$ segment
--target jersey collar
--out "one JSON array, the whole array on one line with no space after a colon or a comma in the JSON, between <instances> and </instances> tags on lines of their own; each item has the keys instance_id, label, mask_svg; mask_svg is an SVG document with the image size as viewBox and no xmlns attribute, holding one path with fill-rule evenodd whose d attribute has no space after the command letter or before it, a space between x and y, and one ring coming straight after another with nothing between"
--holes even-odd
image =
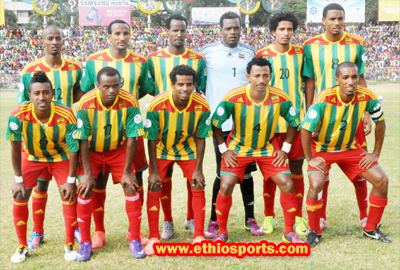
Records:
<instances>
[{"instance_id":1,"label":"jersey collar","mask_svg":"<svg viewBox=\"0 0 400 270\"><path fill-rule=\"evenodd\" d=\"M273 45L274 44L270 44L267 48L268 48L272 51L277 54L283 55L284 54L288 54L289 50L290 52L292 48L292 44L289 45L289 49L288 50L284 52L280 52L275 49Z\"/></svg>"},{"instance_id":2,"label":"jersey collar","mask_svg":"<svg viewBox=\"0 0 400 270\"><path fill-rule=\"evenodd\" d=\"M108 49L110 48L106 49L106 52L109 56L110 57L114 60L117 61L122 61L126 59L129 56L130 52L128 48L126 54L123 58L115 58L111 53L110 49Z\"/></svg>"},{"instance_id":3,"label":"jersey collar","mask_svg":"<svg viewBox=\"0 0 400 270\"><path fill-rule=\"evenodd\" d=\"M252 103L255 105L260 105L264 103L267 99L269 95L270 90L269 88L269 84L266 88L266 94L264 98L261 102L255 102L252 98L250 92L250 85L249 83L246 87L246 94L248 98L251 102Z\"/></svg>"},{"instance_id":4,"label":"jersey collar","mask_svg":"<svg viewBox=\"0 0 400 270\"><path fill-rule=\"evenodd\" d=\"M60 66L56 68L54 68L47 64L46 60L45 62L45 57L42 57L41 61L43 65L50 69L51 70L59 70L65 65L65 61L64 57L61 56L61 61L62 61Z\"/></svg>"},{"instance_id":5,"label":"jersey collar","mask_svg":"<svg viewBox=\"0 0 400 270\"><path fill-rule=\"evenodd\" d=\"M51 102L50 106L50 110L51 110L49 118L47 122L45 123L41 122L36 115L34 109L33 103L31 103L32 109L32 113L33 117L37 120L36 121L42 125L47 126L49 122L50 123L51 123L54 117L55 111L55 106L53 102Z\"/></svg>"},{"instance_id":6,"label":"jersey collar","mask_svg":"<svg viewBox=\"0 0 400 270\"><path fill-rule=\"evenodd\" d=\"M185 49L183 53L181 54L174 54L169 51L167 47L166 49L165 47L164 52L165 53L168 55L175 57L183 56L183 55L187 54L188 49L186 46Z\"/></svg>"},{"instance_id":7,"label":"jersey collar","mask_svg":"<svg viewBox=\"0 0 400 270\"><path fill-rule=\"evenodd\" d=\"M179 112L183 112L187 110L191 105L193 96L193 93L191 94L187 105L184 109L180 110L175 106L172 96L172 91L171 89L168 93L168 97L171 104L174 109Z\"/></svg>"},{"instance_id":8,"label":"jersey collar","mask_svg":"<svg viewBox=\"0 0 400 270\"><path fill-rule=\"evenodd\" d=\"M119 96L119 93L115 99L114 103L109 107L104 106L102 102L100 94L100 90L98 89L96 89L96 98L100 106L105 110L110 110L111 107L112 109L117 102L118 102L120 94ZM122 91L121 89L120 91Z\"/></svg>"},{"instance_id":9,"label":"jersey collar","mask_svg":"<svg viewBox=\"0 0 400 270\"><path fill-rule=\"evenodd\" d=\"M348 34L346 31L343 31L342 37L337 41L335 42L329 40L326 35L326 33L325 31L322 35L322 38L328 42L334 44L341 42Z\"/></svg>"}]
</instances>

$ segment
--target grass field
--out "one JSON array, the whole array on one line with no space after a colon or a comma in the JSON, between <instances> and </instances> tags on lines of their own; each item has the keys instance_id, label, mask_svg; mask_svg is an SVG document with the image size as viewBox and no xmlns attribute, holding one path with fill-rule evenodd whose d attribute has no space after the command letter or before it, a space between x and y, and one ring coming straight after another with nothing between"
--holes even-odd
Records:
<instances>
[{"instance_id":1,"label":"grass field","mask_svg":"<svg viewBox=\"0 0 400 270\"><path fill-rule=\"evenodd\" d=\"M390 178L389 203L382 220L382 228L393 240L393 244L386 244L362 238L358 222L358 211L353 187L335 165L331 171L331 181L328 206L328 217L329 227L324 234L324 241L311 252L311 257L299 258L248 257L243 259L227 257L150 257L143 260L134 260L130 255L125 235L127 228L127 219L125 213L122 191L119 185L108 185L105 219L108 243L102 250L96 251L91 261L86 263L64 262L63 254L64 230L59 196L54 181L50 186L48 204L45 223L46 243L23 263L19 265L11 265L9 258L17 246L17 242L12 220L10 184L13 180L9 143L4 141L5 129L8 114L15 105L15 92L7 91L0 91L0 153L1 157L0 170L2 177L0 184L0 269L126 269L130 268L153 269L307 269L400 269L400 161L400 84L370 84L378 95L384 96L383 106L387 125L385 142L380 161ZM239 242L254 242L263 239L279 243L281 237L283 220L277 195L276 209L279 226L272 236L253 237L243 230L244 211L241 200L240 189L235 187L233 205L229 221L230 241ZM184 228L183 223L186 216L186 189L182 173L176 168L173 178L173 212L176 234L175 242L191 242L191 236ZM208 222L211 191L215 169L214 154L212 148L212 142L208 139L204 166L207 185L206 189L207 203L206 223ZM255 206L256 218L261 223L263 219L262 186L262 176L258 172L253 175L255 180ZM147 231L147 214L143 210L142 230ZM373 134L368 138L371 149L373 145ZM32 227L31 218L28 227L29 234ZM145 172L144 179L148 178ZM150 100L145 98L145 103Z\"/></svg>"}]
</instances>

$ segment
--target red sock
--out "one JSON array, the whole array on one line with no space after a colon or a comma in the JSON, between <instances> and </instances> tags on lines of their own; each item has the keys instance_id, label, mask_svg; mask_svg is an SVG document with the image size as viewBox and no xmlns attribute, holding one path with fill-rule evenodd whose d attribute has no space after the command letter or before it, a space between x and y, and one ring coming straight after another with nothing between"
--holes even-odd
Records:
<instances>
[{"instance_id":1,"label":"red sock","mask_svg":"<svg viewBox=\"0 0 400 270\"><path fill-rule=\"evenodd\" d=\"M28 246L27 241L27 223L29 214L28 207L28 201L26 200L18 200L14 199L13 202L13 220L18 240L18 243L25 246Z\"/></svg>"},{"instance_id":2,"label":"red sock","mask_svg":"<svg viewBox=\"0 0 400 270\"><path fill-rule=\"evenodd\" d=\"M91 223L91 219L93 208L92 209L93 206L92 197L84 198L80 196L78 196L76 211L77 211L77 219L80 230L81 236L81 242L84 243L91 243L90 230Z\"/></svg>"},{"instance_id":3,"label":"red sock","mask_svg":"<svg viewBox=\"0 0 400 270\"><path fill-rule=\"evenodd\" d=\"M276 189L276 185L272 179L270 178L269 178L263 182L263 188L264 208L264 216L271 216L275 217L274 207L275 193Z\"/></svg>"},{"instance_id":4,"label":"red sock","mask_svg":"<svg viewBox=\"0 0 400 270\"><path fill-rule=\"evenodd\" d=\"M219 228L219 233L224 234L228 234L227 226L229 214L230 209L232 205L232 195L228 195L224 196L219 192L217 196L216 203L216 209L217 221Z\"/></svg>"},{"instance_id":5,"label":"red sock","mask_svg":"<svg viewBox=\"0 0 400 270\"><path fill-rule=\"evenodd\" d=\"M156 238L160 239L159 226L159 221L160 203L161 191L156 192L152 192L148 191L147 196L147 212L149 228L149 238Z\"/></svg>"},{"instance_id":6,"label":"red sock","mask_svg":"<svg viewBox=\"0 0 400 270\"><path fill-rule=\"evenodd\" d=\"M323 204L321 210L321 217L327 220L327 216L326 214L327 210L328 192L329 185L330 181L328 180L329 181L325 181L323 191L322 197L323 201Z\"/></svg>"},{"instance_id":7,"label":"red sock","mask_svg":"<svg viewBox=\"0 0 400 270\"><path fill-rule=\"evenodd\" d=\"M310 230L315 230L318 234L322 234L322 231L320 227L320 220L322 212L321 210L323 206L323 202L322 200L307 198L306 201L306 205L309 222Z\"/></svg>"},{"instance_id":8,"label":"red sock","mask_svg":"<svg viewBox=\"0 0 400 270\"><path fill-rule=\"evenodd\" d=\"M204 230L205 210L205 206L206 202L205 198L205 194L204 190L191 190L192 196L192 201L194 217L194 227L195 229L193 237L194 238L198 236L204 236Z\"/></svg>"},{"instance_id":9,"label":"red sock","mask_svg":"<svg viewBox=\"0 0 400 270\"><path fill-rule=\"evenodd\" d=\"M95 231L100 231L105 232L104 223L104 211L106 196L106 189L93 189L93 196L92 194L93 202L93 217L95 225Z\"/></svg>"},{"instance_id":10,"label":"red sock","mask_svg":"<svg viewBox=\"0 0 400 270\"><path fill-rule=\"evenodd\" d=\"M135 240L139 240L140 238L141 213L141 204L140 197L138 193L135 194L125 195L126 200L125 203L126 212L128 217L129 223L129 227L130 237L129 241Z\"/></svg>"},{"instance_id":11,"label":"red sock","mask_svg":"<svg viewBox=\"0 0 400 270\"><path fill-rule=\"evenodd\" d=\"M356 176L358 177L352 181L353 184L355 188L355 191L358 205L360 214L360 220L364 219L367 215L368 201L368 196L367 181L360 176Z\"/></svg>"},{"instance_id":12,"label":"red sock","mask_svg":"<svg viewBox=\"0 0 400 270\"><path fill-rule=\"evenodd\" d=\"M369 204L370 206L366 225L364 229L366 231L374 231L379 223L380 223L384 210L387 204L388 200L386 197L380 197L371 193L369 197Z\"/></svg>"},{"instance_id":13,"label":"red sock","mask_svg":"<svg viewBox=\"0 0 400 270\"><path fill-rule=\"evenodd\" d=\"M187 215L186 220L189 220L194 219L194 212L192 204L192 191L191 187L190 182L189 180L186 181L187 193Z\"/></svg>"},{"instance_id":14,"label":"red sock","mask_svg":"<svg viewBox=\"0 0 400 270\"><path fill-rule=\"evenodd\" d=\"M300 175L294 174L291 175L292 178L295 190L296 198L296 216L301 217L302 217L303 198L304 196L304 179L303 174L298 174Z\"/></svg>"},{"instance_id":15,"label":"red sock","mask_svg":"<svg viewBox=\"0 0 400 270\"><path fill-rule=\"evenodd\" d=\"M286 234L290 232L293 232L293 226L295 222L296 210L296 194L294 193L287 193L281 192L280 197L280 201L284 216L285 224L284 233Z\"/></svg>"},{"instance_id":16,"label":"red sock","mask_svg":"<svg viewBox=\"0 0 400 270\"><path fill-rule=\"evenodd\" d=\"M71 203L70 204L67 199L62 201L63 209L64 222L66 237L66 239L65 244L74 243L74 233L77 223L77 217L76 204L75 202Z\"/></svg>"},{"instance_id":17,"label":"red sock","mask_svg":"<svg viewBox=\"0 0 400 270\"><path fill-rule=\"evenodd\" d=\"M44 222L45 214L47 199L47 191L41 192L34 188L32 194L32 209L33 223L33 227L32 231L43 234L44 232Z\"/></svg>"},{"instance_id":18,"label":"red sock","mask_svg":"<svg viewBox=\"0 0 400 270\"><path fill-rule=\"evenodd\" d=\"M161 193L161 197L160 200L164 215L164 221L168 221L173 222L171 205L172 187L172 182L171 178L166 178L165 181L165 183L162 183Z\"/></svg>"},{"instance_id":19,"label":"red sock","mask_svg":"<svg viewBox=\"0 0 400 270\"><path fill-rule=\"evenodd\" d=\"M139 194L139 195L141 202L141 207L143 207L144 201L144 191L143 186L140 186L137 191Z\"/></svg>"}]
</instances>

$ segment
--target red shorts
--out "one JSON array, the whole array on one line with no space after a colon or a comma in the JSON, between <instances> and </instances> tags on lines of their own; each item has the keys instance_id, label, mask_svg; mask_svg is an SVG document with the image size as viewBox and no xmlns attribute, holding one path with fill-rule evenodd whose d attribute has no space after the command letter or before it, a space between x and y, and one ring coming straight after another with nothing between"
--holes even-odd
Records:
<instances>
[{"instance_id":1,"label":"red shorts","mask_svg":"<svg viewBox=\"0 0 400 270\"><path fill-rule=\"evenodd\" d=\"M241 182L243 181L243 177L245 173L246 168L250 163L255 162L257 163L263 176L265 180L278 174L290 174L290 170L287 165L279 167L275 167L272 163L275 157L237 157L238 164L237 167L231 168L226 167L224 160L221 161L221 176L228 175L233 175L238 177L240 179L237 181Z\"/></svg>"},{"instance_id":2,"label":"red shorts","mask_svg":"<svg viewBox=\"0 0 400 270\"><path fill-rule=\"evenodd\" d=\"M182 170L184 177L188 179L192 179L192 176L195 169L197 160L173 160L157 159L157 165L159 172L161 180L164 183L168 175L168 169L174 165L176 162L178 165ZM150 168L150 173L151 171L151 166Z\"/></svg>"},{"instance_id":3,"label":"red shorts","mask_svg":"<svg viewBox=\"0 0 400 270\"><path fill-rule=\"evenodd\" d=\"M340 152L315 152L313 148L313 157L322 157L326 162L328 170L328 175L332 164L336 163L347 177L351 180L355 179L358 176L372 168L380 165L376 162L371 165L369 169L362 169L359 164L360 160L364 157L362 155L366 151L358 145L357 149L351 150L347 150ZM308 165L308 173L315 172L317 169Z\"/></svg>"},{"instance_id":4,"label":"red shorts","mask_svg":"<svg viewBox=\"0 0 400 270\"><path fill-rule=\"evenodd\" d=\"M288 155L288 159L291 160L295 160L304 159L304 153L302 148L301 139L301 134L302 133L298 132L295 137L292 143L291 149ZM281 149L281 148L286 137L286 133L277 133L273 138L272 140L271 140L275 148Z\"/></svg>"},{"instance_id":5,"label":"red shorts","mask_svg":"<svg viewBox=\"0 0 400 270\"><path fill-rule=\"evenodd\" d=\"M69 160L62 161L56 162L42 162L30 161L27 159L27 155L23 153L21 156L21 162L22 176L24 180L24 186L27 188L32 188L36 186L38 177L42 175L46 175L50 181L53 175L58 186L63 185L66 181L68 176L69 170Z\"/></svg>"},{"instance_id":6,"label":"red shorts","mask_svg":"<svg viewBox=\"0 0 400 270\"><path fill-rule=\"evenodd\" d=\"M134 160L134 165L136 169L137 172L141 172L147 169L148 165L146 158L144 143L144 140L142 136L141 136L137 138L136 145L136 154Z\"/></svg>"},{"instance_id":7,"label":"red shorts","mask_svg":"<svg viewBox=\"0 0 400 270\"><path fill-rule=\"evenodd\" d=\"M97 177L101 171L104 174L111 173L114 184L120 183L121 179L122 179L125 161L126 151L126 146L125 144L120 147L114 150L109 151L105 152L96 152L90 151L89 156L90 165L92 172L92 176ZM78 175L83 175L83 171L80 167ZM133 164L132 168L132 172L135 173L135 167Z\"/></svg>"},{"instance_id":8,"label":"red shorts","mask_svg":"<svg viewBox=\"0 0 400 270\"><path fill-rule=\"evenodd\" d=\"M366 135L365 135L363 122L361 121L356 131L355 138L355 139L360 145L363 149L367 149L367 144Z\"/></svg>"}]
</instances>

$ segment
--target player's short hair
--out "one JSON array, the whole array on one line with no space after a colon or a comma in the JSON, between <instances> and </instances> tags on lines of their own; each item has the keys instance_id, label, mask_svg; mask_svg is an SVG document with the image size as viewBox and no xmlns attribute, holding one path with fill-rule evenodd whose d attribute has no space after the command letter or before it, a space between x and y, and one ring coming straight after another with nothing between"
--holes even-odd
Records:
<instances>
[{"instance_id":1,"label":"player's short hair","mask_svg":"<svg viewBox=\"0 0 400 270\"><path fill-rule=\"evenodd\" d=\"M250 74L252 67L253 66L268 66L270 71L271 72L272 72L272 68L271 64L267 59L260 57L254 57L247 65L247 69L246 67L247 74Z\"/></svg>"},{"instance_id":2,"label":"player's short hair","mask_svg":"<svg viewBox=\"0 0 400 270\"><path fill-rule=\"evenodd\" d=\"M43 37L45 36L48 30L53 29L57 31L58 31L58 32L61 36L62 38L63 36L63 31L56 25L52 25L54 24L50 25L49 25L45 27L43 31L42 36Z\"/></svg>"},{"instance_id":3,"label":"player's short hair","mask_svg":"<svg viewBox=\"0 0 400 270\"><path fill-rule=\"evenodd\" d=\"M52 84L50 80L47 76L45 72L37 72L35 73L34 73L31 79L29 86L29 92L31 89L31 85L35 83L48 83L50 86L51 91L53 88Z\"/></svg>"},{"instance_id":4,"label":"player's short hair","mask_svg":"<svg viewBox=\"0 0 400 270\"><path fill-rule=\"evenodd\" d=\"M115 20L112 20L114 21L110 22L107 28L108 35L109 33L111 36L112 32L112 28L113 24L118 24L116 23L125 24L129 27L130 30L131 28L130 26L126 21L119 19Z\"/></svg>"},{"instance_id":5,"label":"player's short hair","mask_svg":"<svg viewBox=\"0 0 400 270\"><path fill-rule=\"evenodd\" d=\"M229 11L225 13L220 17L220 22L219 22L221 29L223 26L223 21L226 19L237 19L239 20L239 24L241 23L241 19L239 15L237 13L230 11Z\"/></svg>"},{"instance_id":6,"label":"player's short hair","mask_svg":"<svg viewBox=\"0 0 400 270\"><path fill-rule=\"evenodd\" d=\"M116 76L114 75L118 75L120 82L121 80L121 76L117 69L110 67L103 67L97 74L97 83L100 84L100 79L103 74L109 77Z\"/></svg>"},{"instance_id":7,"label":"player's short hair","mask_svg":"<svg viewBox=\"0 0 400 270\"><path fill-rule=\"evenodd\" d=\"M177 79L177 75L190 76L194 77L193 78L193 82L195 82L196 73L194 69L189 66L185 65L178 65L173 68L169 75L171 82L174 85L176 83Z\"/></svg>"},{"instance_id":8,"label":"player's short hair","mask_svg":"<svg viewBox=\"0 0 400 270\"><path fill-rule=\"evenodd\" d=\"M335 3L332 3L328 4L328 5L324 7L323 12L323 18L326 18L326 16L328 12L328 11L333 10L338 10L343 11L344 14L345 12L345 11L343 7L339 4Z\"/></svg>"},{"instance_id":9,"label":"player's short hair","mask_svg":"<svg viewBox=\"0 0 400 270\"><path fill-rule=\"evenodd\" d=\"M185 22L185 26L187 29L188 23L187 18L183 16L180 14L175 14L171 16L166 20L166 28L169 29L170 29L171 25L171 21L174 20L183 21Z\"/></svg>"},{"instance_id":10,"label":"player's short hair","mask_svg":"<svg viewBox=\"0 0 400 270\"><path fill-rule=\"evenodd\" d=\"M293 31L295 31L297 29L298 25L298 20L294 14L290 12L280 12L272 15L269 19L269 29L271 32L276 31L276 30L278 26L281 21L288 21L292 23L293 27Z\"/></svg>"},{"instance_id":11,"label":"player's short hair","mask_svg":"<svg viewBox=\"0 0 400 270\"><path fill-rule=\"evenodd\" d=\"M339 64L338 65L336 68L336 77L338 77L340 73L342 68L345 68L354 67L358 69L357 65L355 63L351 62L343 62Z\"/></svg>"}]
</instances>

